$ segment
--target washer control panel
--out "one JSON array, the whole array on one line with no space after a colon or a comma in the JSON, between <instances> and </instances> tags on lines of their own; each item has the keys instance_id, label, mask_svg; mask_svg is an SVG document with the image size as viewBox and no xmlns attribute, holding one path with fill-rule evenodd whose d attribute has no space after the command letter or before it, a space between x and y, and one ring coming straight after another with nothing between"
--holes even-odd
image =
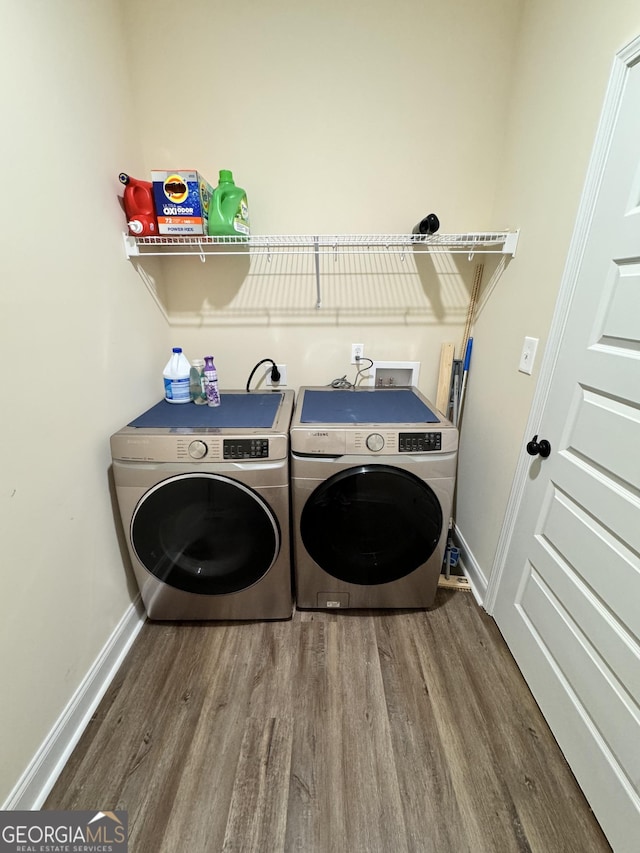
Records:
<instances>
[{"instance_id":1,"label":"washer control panel","mask_svg":"<svg viewBox=\"0 0 640 853\"><path fill-rule=\"evenodd\" d=\"M223 439L223 460L251 459L265 459L269 457L269 440L265 438L253 438L243 439Z\"/></svg>"},{"instance_id":2,"label":"washer control panel","mask_svg":"<svg viewBox=\"0 0 640 853\"><path fill-rule=\"evenodd\" d=\"M410 453L418 453L440 451L442 448L442 432L399 432L399 439L398 448L400 452Z\"/></svg>"}]
</instances>

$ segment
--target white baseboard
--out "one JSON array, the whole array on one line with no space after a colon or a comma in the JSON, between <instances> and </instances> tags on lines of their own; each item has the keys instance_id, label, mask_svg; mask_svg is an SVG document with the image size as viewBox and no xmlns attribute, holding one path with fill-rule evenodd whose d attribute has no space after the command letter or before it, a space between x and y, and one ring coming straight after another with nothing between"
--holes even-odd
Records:
<instances>
[{"instance_id":1,"label":"white baseboard","mask_svg":"<svg viewBox=\"0 0 640 853\"><path fill-rule=\"evenodd\" d=\"M468 580L472 591L478 603L482 606L487 592L488 580L474 556L464 537L458 527L454 524L453 538L460 550L460 560L464 573Z\"/></svg>"},{"instance_id":2,"label":"white baseboard","mask_svg":"<svg viewBox=\"0 0 640 853\"><path fill-rule=\"evenodd\" d=\"M145 620L144 610L139 596L127 610L61 715L40 747L6 801L2 806L2 810L39 810L43 804L120 666Z\"/></svg>"}]
</instances>

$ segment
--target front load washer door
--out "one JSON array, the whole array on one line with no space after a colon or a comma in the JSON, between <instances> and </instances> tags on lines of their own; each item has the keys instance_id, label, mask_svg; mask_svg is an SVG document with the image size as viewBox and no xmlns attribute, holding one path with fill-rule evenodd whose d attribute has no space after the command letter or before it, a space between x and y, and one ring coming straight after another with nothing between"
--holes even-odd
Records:
<instances>
[{"instance_id":1,"label":"front load washer door","mask_svg":"<svg viewBox=\"0 0 640 853\"><path fill-rule=\"evenodd\" d=\"M431 488L412 473L387 465L363 465L339 472L318 486L307 500L301 515L300 534L306 550L316 563L331 576L348 583L363 585L383 584L405 577L427 561L436 548L442 532L443 517L439 501Z\"/></svg>"},{"instance_id":2,"label":"front load washer door","mask_svg":"<svg viewBox=\"0 0 640 853\"><path fill-rule=\"evenodd\" d=\"M168 585L188 592L212 595L233 593L250 587L268 572L280 551L280 533L276 518L268 506L257 493L241 483L221 475L202 473L189 473L167 479L157 484L140 499L132 517L130 533L132 545L139 560L148 571Z\"/></svg>"}]
</instances>

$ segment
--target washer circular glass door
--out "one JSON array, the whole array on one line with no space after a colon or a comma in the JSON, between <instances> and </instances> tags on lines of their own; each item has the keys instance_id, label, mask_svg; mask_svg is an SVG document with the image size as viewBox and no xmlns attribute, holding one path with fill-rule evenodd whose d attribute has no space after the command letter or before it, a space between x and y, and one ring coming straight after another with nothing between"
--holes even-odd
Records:
<instances>
[{"instance_id":1,"label":"washer circular glass door","mask_svg":"<svg viewBox=\"0 0 640 853\"><path fill-rule=\"evenodd\" d=\"M257 493L241 483L221 475L202 473L188 473L164 480L145 493L136 507L131 522L131 541L139 560L148 571L168 585L185 591L210 595L233 593L250 587L268 572L280 551L280 533L276 518L266 503Z\"/></svg>"},{"instance_id":2,"label":"washer circular glass door","mask_svg":"<svg viewBox=\"0 0 640 853\"><path fill-rule=\"evenodd\" d=\"M332 476L315 489L308 499L301 514L300 535L308 553L325 572L342 581L362 585L381 584L397 580L408 575L428 560L436 548L441 535L443 519L440 504L433 490L423 481L410 472L386 465L364 465L345 470Z\"/></svg>"}]
</instances>

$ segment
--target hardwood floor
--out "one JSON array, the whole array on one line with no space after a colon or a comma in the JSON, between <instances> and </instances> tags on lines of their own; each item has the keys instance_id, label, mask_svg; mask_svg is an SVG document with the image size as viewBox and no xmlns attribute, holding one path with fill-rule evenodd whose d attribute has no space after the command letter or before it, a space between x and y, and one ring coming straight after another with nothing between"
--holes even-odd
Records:
<instances>
[{"instance_id":1,"label":"hardwood floor","mask_svg":"<svg viewBox=\"0 0 640 853\"><path fill-rule=\"evenodd\" d=\"M128 810L131 853L214 853L230 851L329 853L585 853L610 850L495 625L468 592L441 590L431 611L296 612L292 621L264 623L146 623L43 808Z\"/></svg>"}]
</instances>

